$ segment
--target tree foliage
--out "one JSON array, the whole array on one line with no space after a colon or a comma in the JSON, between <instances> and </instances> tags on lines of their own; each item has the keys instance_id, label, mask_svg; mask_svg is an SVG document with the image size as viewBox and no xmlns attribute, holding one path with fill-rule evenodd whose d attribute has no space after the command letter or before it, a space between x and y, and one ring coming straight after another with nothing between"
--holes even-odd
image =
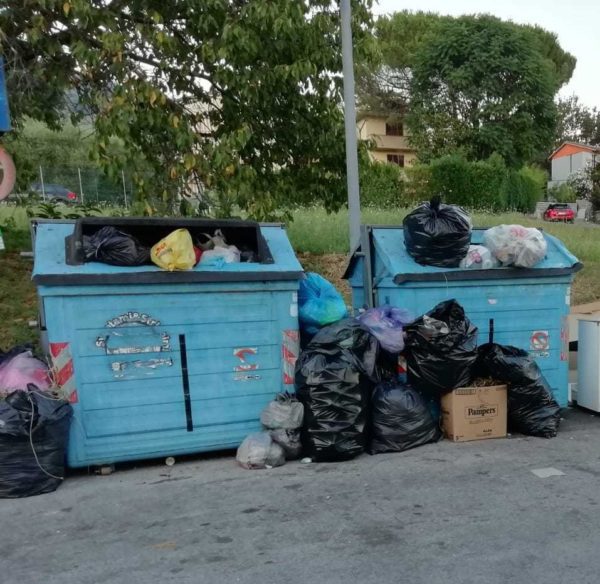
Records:
<instances>
[{"instance_id":1,"label":"tree foliage","mask_svg":"<svg viewBox=\"0 0 600 584\"><path fill-rule=\"evenodd\" d=\"M410 99L410 84L413 69L420 54L430 42L444 34L445 27L463 19L429 12L403 10L380 18L375 22L375 32L378 61L376 67L364 67L359 78L360 95L363 103L376 109L386 111L391 107L392 112L398 109L398 103L405 105ZM562 49L555 34L540 27L506 22L505 24L522 33L542 57L552 72L553 84L556 91L570 80L576 64L575 57Z\"/></svg>"},{"instance_id":2,"label":"tree foliage","mask_svg":"<svg viewBox=\"0 0 600 584\"><path fill-rule=\"evenodd\" d=\"M86 112L92 115L94 126L93 156L113 175L123 168L136 170L140 165L152 169L152 181L140 173L136 177L141 194L155 201L160 198L167 208L181 193L209 189L260 219L271 215L281 198L304 202L318 200L328 208L336 208L344 199L344 150L340 87L339 15L337 5L326 0L105 0L5 0L0 8L1 52L6 56L8 85L17 125L25 115L57 127L62 121L69 89L76 89L79 108L71 110L74 122ZM367 49L370 0L354 0L355 52L359 55ZM123 141L124 148L114 152L108 147L113 136Z\"/></svg>"},{"instance_id":3,"label":"tree foliage","mask_svg":"<svg viewBox=\"0 0 600 584\"><path fill-rule=\"evenodd\" d=\"M557 104L558 116L558 120L555 137L555 146L557 147L565 141L570 141L581 142L593 145L600 145L600 111L596 108L590 108L581 103L576 95L571 96L559 99Z\"/></svg>"},{"instance_id":4,"label":"tree foliage","mask_svg":"<svg viewBox=\"0 0 600 584\"><path fill-rule=\"evenodd\" d=\"M505 23L493 17L463 17L440 24L436 33L419 52L412 70L410 112L408 119L412 142L417 148L422 159L427 160L457 150L462 151L468 159L477 160L487 158L495 152L499 153L510 166L520 166L524 163L534 160L551 146L555 125L555 108L553 99L556 88L556 79L551 66L531 41L531 34L520 31L511 23Z\"/></svg>"}]
</instances>

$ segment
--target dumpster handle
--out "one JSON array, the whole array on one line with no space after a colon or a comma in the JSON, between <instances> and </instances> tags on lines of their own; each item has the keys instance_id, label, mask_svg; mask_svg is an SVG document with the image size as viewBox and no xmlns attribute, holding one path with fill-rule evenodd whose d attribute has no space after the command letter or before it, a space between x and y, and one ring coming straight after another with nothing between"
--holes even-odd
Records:
<instances>
[{"instance_id":1,"label":"dumpster handle","mask_svg":"<svg viewBox=\"0 0 600 584\"><path fill-rule=\"evenodd\" d=\"M179 334L179 340L181 361L181 365L183 385L183 390L185 410L186 417L187 431L191 433L194 429L193 424L190 392L189 379L185 334Z\"/></svg>"}]
</instances>

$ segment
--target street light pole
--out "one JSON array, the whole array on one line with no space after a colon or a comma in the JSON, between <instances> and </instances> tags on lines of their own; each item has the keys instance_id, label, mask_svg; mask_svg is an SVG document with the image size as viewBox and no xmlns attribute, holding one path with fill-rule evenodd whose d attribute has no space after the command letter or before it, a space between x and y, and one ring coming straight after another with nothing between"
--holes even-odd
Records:
<instances>
[{"instance_id":1,"label":"street light pole","mask_svg":"<svg viewBox=\"0 0 600 584\"><path fill-rule=\"evenodd\" d=\"M350 240L351 251L358 244L360 237L360 203L356 125L355 90L351 20L351 0L340 0L343 73L344 107L346 154Z\"/></svg>"}]
</instances>

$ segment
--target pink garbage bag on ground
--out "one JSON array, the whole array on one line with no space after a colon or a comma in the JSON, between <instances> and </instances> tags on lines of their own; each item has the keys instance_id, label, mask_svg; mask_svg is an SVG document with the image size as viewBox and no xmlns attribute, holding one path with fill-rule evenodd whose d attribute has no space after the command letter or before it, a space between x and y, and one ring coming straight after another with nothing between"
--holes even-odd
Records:
<instances>
[{"instance_id":1,"label":"pink garbage bag on ground","mask_svg":"<svg viewBox=\"0 0 600 584\"><path fill-rule=\"evenodd\" d=\"M39 390L49 390L51 383L47 365L43 362L35 358L30 351L25 351L0 363L0 395L5 395L16 390L27 390L27 386L31 384L35 385Z\"/></svg>"}]
</instances>

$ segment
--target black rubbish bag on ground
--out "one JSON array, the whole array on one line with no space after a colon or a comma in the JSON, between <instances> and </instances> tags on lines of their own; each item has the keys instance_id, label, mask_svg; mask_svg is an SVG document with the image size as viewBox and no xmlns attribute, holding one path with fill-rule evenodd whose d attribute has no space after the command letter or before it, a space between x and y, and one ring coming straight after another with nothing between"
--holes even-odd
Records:
<instances>
[{"instance_id":1,"label":"black rubbish bag on ground","mask_svg":"<svg viewBox=\"0 0 600 584\"><path fill-rule=\"evenodd\" d=\"M379 346L377 340L355 319L346 319L319 330L297 362L295 380L298 398L304 405L304 422L302 438L306 454L318 462L326 462L348 460L363 452L365 447L365 429L368 405L374 384L378 381L376 364Z\"/></svg>"},{"instance_id":2,"label":"black rubbish bag on ground","mask_svg":"<svg viewBox=\"0 0 600 584\"><path fill-rule=\"evenodd\" d=\"M477 347L477 328L471 324L462 307L456 300L449 300L440 303L432 310L406 327L406 352L408 379L410 384L427 396L439 396L456 388L466 386L472 381L473 369L478 358Z\"/></svg>"},{"instance_id":3,"label":"black rubbish bag on ground","mask_svg":"<svg viewBox=\"0 0 600 584\"><path fill-rule=\"evenodd\" d=\"M150 263L150 249L142 244L134 237L111 226L105 226L92 235L83 237L83 245L85 261L95 261L118 266L136 266Z\"/></svg>"},{"instance_id":4,"label":"black rubbish bag on ground","mask_svg":"<svg viewBox=\"0 0 600 584\"><path fill-rule=\"evenodd\" d=\"M15 391L0 403L0 498L15 498L32 496L55 491L62 482L65 472L65 458L72 408L68 402L45 395L35 391Z\"/></svg>"},{"instance_id":5,"label":"black rubbish bag on ground","mask_svg":"<svg viewBox=\"0 0 600 584\"><path fill-rule=\"evenodd\" d=\"M490 377L508 385L508 426L510 430L527 435L550 438L557 435L560 419L560 407L553 397L552 392L539 367L532 356L527 351L514 347L490 343L480 346L479 351L478 374L486 377Z\"/></svg>"},{"instance_id":6,"label":"black rubbish bag on ground","mask_svg":"<svg viewBox=\"0 0 600 584\"><path fill-rule=\"evenodd\" d=\"M459 266L462 259L467 255L471 241L471 233L472 227L470 218L467 212L459 206L442 204L437 196L431 202L422 204L405 217L403 224L405 245L410 256L419 264L450 268Z\"/></svg>"},{"instance_id":7,"label":"black rubbish bag on ground","mask_svg":"<svg viewBox=\"0 0 600 584\"><path fill-rule=\"evenodd\" d=\"M434 420L430 412L428 405L420 394L409 385L396 382L383 382L376 387L371 402L371 438L369 452L375 454L386 452L399 452L439 440L441 433L438 425Z\"/></svg>"}]
</instances>

